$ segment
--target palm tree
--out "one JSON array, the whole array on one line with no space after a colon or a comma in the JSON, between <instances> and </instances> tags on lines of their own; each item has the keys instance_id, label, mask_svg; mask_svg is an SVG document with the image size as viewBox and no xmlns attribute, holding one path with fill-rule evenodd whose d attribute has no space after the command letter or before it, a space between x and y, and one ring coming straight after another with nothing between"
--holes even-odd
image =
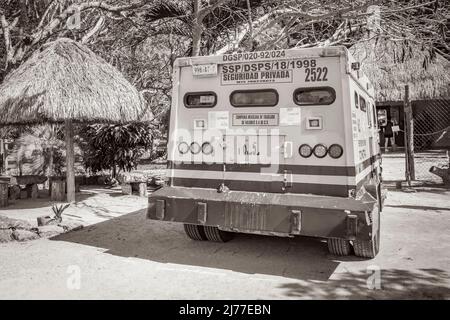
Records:
<instances>
[{"instance_id":1,"label":"palm tree","mask_svg":"<svg viewBox=\"0 0 450 320\"><path fill-rule=\"evenodd\" d=\"M36 174L45 174L48 178L54 174L54 165L55 153L64 147L64 142L61 136L61 129L59 125L53 124L41 125L43 126L32 127L15 140L14 146L12 154L16 157L19 175L22 175L22 164L29 161L31 171Z\"/></svg>"}]
</instances>

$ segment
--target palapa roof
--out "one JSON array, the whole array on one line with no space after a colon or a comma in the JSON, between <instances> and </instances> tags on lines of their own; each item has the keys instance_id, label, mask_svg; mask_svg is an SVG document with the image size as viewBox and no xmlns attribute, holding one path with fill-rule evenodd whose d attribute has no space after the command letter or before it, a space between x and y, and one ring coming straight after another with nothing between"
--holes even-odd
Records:
<instances>
[{"instance_id":1,"label":"palapa roof","mask_svg":"<svg viewBox=\"0 0 450 320\"><path fill-rule=\"evenodd\" d=\"M141 120L148 114L143 97L131 83L116 69L85 46L72 40L63 38L44 45L17 69L10 73L0 86L0 125L21 124L30 124L48 122L56 123L71 119L77 122L125 122Z\"/></svg>"},{"instance_id":2,"label":"palapa roof","mask_svg":"<svg viewBox=\"0 0 450 320\"><path fill-rule=\"evenodd\" d=\"M360 62L362 70L374 85L376 93L376 102L404 101L405 84L408 84L410 88L410 100L446 99L450 97L450 62L438 54L431 58L429 51L416 45L390 40L372 39L368 41L362 41L352 46L349 50L356 60Z\"/></svg>"}]
</instances>

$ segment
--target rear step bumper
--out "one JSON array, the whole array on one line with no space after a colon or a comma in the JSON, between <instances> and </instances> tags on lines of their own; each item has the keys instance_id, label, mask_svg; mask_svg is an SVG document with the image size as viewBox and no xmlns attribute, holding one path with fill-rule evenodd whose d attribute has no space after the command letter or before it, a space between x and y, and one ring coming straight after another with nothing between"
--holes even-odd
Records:
<instances>
[{"instance_id":1,"label":"rear step bumper","mask_svg":"<svg viewBox=\"0 0 450 320\"><path fill-rule=\"evenodd\" d=\"M149 204L147 214L148 219L179 222L189 224L216 226L223 230L237 232L262 234L282 236L291 236L300 235L327 238L338 238L352 240L370 240L372 235L372 223L379 213L377 201L368 194L364 194L360 200L346 198L300 194L285 194L232 191L220 193L213 189L174 187L164 187L154 192L149 198Z\"/></svg>"}]
</instances>

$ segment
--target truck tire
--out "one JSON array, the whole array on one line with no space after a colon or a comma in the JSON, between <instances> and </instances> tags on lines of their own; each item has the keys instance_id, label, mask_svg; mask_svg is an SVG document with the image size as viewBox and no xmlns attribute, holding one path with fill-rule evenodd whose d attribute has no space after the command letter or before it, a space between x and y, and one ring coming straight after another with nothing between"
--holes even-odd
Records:
<instances>
[{"instance_id":1,"label":"truck tire","mask_svg":"<svg viewBox=\"0 0 450 320\"><path fill-rule=\"evenodd\" d=\"M377 214L376 220L374 220L375 227L373 231L374 234L372 240L354 240L353 245L354 251L356 256L366 258L372 259L378 254L380 247L380 224L381 220L379 208L375 207Z\"/></svg>"},{"instance_id":2,"label":"truck tire","mask_svg":"<svg viewBox=\"0 0 450 320\"><path fill-rule=\"evenodd\" d=\"M333 238L329 238L328 240L327 238L328 249L331 254L341 256L345 256L350 254L351 252L351 246L350 241L343 239Z\"/></svg>"},{"instance_id":3,"label":"truck tire","mask_svg":"<svg viewBox=\"0 0 450 320\"><path fill-rule=\"evenodd\" d=\"M194 240L201 241L207 240L207 238L204 231L204 227L199 225L188 224L184 224L184 228L185 232L189 238Z\"/></svg>"},{"instance_id":4,"label":"truck tire","mask_svg":"<svg viewBox=\"0 0 450 320\"><path fill-rule=\"evenodd\" d=\"M204 229L206 237L209 241L220 242L227 242L231 240L234 236L234 234L233 233L220 230L216 227L209 226L205 226Z\"/></svg>"},{"instance_id":5,"label":"truck tire","mask_svg":"<svg viewBox=\"0 0 450 320\"><path fill-rule=\"evenodd\" d=\"M353 241L353 245L355 253L356 256L366 258L372 259L373 258L378 254L379 250L379 244L380 240L379 233L377 233L372 240L355 240Z\"/></svg>"}]
</instances>

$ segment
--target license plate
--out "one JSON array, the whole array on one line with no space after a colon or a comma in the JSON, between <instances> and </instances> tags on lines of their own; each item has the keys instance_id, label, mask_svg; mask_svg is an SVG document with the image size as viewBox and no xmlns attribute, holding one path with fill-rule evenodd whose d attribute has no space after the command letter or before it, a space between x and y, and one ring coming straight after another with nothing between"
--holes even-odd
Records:
<instances>
[{"instance_id":1,"label":"license plate","mask_svg":"<svg viewBox=\"0 0 450 320\"><path fill-rule=\"evenodd\" d=\"M193 75L196 76L216 76L217 74L217 64L206 64L204 65L194 65L192 66L193 70Z\"/></svg>"}]
</instances>

